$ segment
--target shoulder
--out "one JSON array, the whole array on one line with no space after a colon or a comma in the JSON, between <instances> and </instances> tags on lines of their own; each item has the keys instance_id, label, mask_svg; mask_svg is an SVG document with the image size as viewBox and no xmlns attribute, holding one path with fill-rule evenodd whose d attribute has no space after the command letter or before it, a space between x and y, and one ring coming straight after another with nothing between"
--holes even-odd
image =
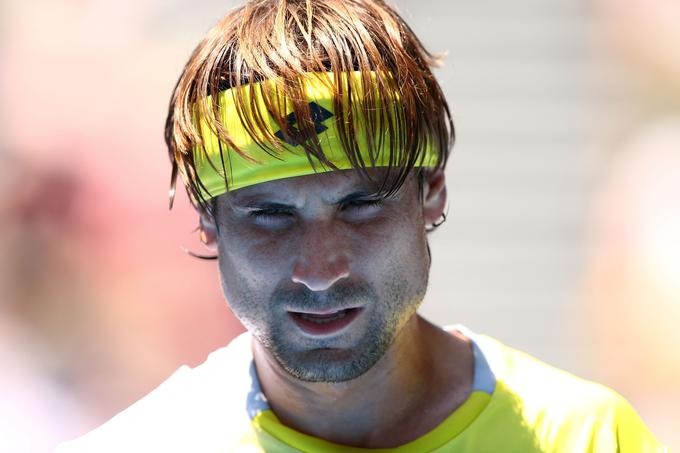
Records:
<instances>
[{"instance_id":1,"label":"shoulder","mask_svg":"<svg viewBox=\"0 0 680 453\"><path fill-rule=\"evenodd\" d=\"M580 377L547 364L530 355L506 345L488 336L477 335L477 340L482 346L496 378L496 388L490 404L490 414L495 417L494 423L515 423L524 431L528 432L540 448L562 451L591 451L650 452L665 451L656 441L644 423L629 403L617 392L601 384Z\"/></svg>"},{"instance_id":2,"label":"shoulder","mask_svg":"<svg viewBox=\"0 0 680 453\"><path fill-rule=\"evenodd\" d=\"M125 451L208 451L214 449L211 445L224 444L227 432L237 432L240 425L248 426L249 420L246 411L246 399L250 384L250 335L244 334L232 341L229 345L210 354L204 363L194 368L182 366L157 388L98 428L75 440L61 444L57 449L57 453Z\"/></svg>"}]
</instances>

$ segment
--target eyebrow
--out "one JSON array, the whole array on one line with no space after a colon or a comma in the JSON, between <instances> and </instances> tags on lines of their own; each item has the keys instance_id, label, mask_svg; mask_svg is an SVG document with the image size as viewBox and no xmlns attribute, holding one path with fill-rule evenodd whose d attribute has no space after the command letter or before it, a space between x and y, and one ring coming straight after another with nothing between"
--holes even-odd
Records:
<instances>
[{"instance_id":1,"label":"eyebrow","mask_svg":"<svg viewBox=\"0 0 680 453\"><path fill-rule=\"evenodd\" d=\"M264 194L245 197L241 200L233 200L231 204L237 208L277 209L290 209L295 207L293 203L289 203L274 201L269 201L268 198L273 198L277 196L269 193L262 193ZM376 191L368 190L356 190L329 204L339 206L360 200L375 200L385 197L380 197Z\"/></svg>"},{"instance_id":2,"label":"eyebrow","mask_svg":"<svg viewBox=\"0 0 680 453\"><path fill-rule=\"evenodd\" d=\"M376 200L385 197L380 197L376 191L358 190L347 195L342 198L333 204L340 205L346 204L353 201L362 200Z\"/></svg>"}]
</instances>

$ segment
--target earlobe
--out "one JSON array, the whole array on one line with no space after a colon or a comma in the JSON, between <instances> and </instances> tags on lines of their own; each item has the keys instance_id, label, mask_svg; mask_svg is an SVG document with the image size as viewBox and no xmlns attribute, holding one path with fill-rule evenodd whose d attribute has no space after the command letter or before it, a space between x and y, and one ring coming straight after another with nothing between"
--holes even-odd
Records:
<instances>
[{"instance_id":1,"label":"earlobe","mask_svg":"<svg viewBox=\"0 0 680 453\"><path fill-rule=\"evenodd\" d=\"M205 214L201 214L199 221L200 239L206 247L212 250L217 251L217 231L214 219Z\"/></svg>"},{"instance_id":2,"label":"earlobe","mask_svg":"<svg viewBox=\"0 0 680 453\"><path fill-rule=\"evenodd\" d=\"M429 226L434 224L440 220L444 213L447 200L447 193L444 170L440 169L436 169L426 174L423 189L423 215L425 224Z\"/></svg>"}]
</instances>

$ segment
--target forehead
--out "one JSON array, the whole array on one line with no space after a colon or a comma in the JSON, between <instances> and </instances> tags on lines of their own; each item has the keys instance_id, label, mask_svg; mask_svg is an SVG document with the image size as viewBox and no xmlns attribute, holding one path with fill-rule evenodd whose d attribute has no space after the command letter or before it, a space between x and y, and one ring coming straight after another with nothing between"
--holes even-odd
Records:
<instances>
[{"instance_id":1,"label":"forehead","mask_svg":"<svg viewBox=\"0 0 680 453\"><path fill-rule=\"evenodd\" d=\"M319 197L330 202L353 192L359 191L369 193L377 192L388 174L386 169L380 168L369 168L364 175L356 170L341 170L276 180L250 186L227 193L218 197L234 204L261 197L274 197L283 201L288 200L292 201L304 197Z\"/></svg>"}]
</instances>

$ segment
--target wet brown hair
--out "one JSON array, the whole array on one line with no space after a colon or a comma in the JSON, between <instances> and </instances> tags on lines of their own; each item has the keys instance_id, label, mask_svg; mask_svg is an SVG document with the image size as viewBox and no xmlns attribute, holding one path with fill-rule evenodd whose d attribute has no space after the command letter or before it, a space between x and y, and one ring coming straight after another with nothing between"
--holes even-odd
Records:
<instances>
[{"instance_id":1,"label":"wet brown hair","mask_svg":"<svg viewBox=\"0 0 680 453\"><path fill-rule=\"evenodd\" d=\"M165 129L165 138L172 164L170 203L172 208L177 174L181 174L192 203L201 211L213 214L214 203L204 197L194 163L194 152L205 152L195 117L206 118L211 128L225 146L249 159L247 153L235 146L219 117L218 93L222 90L250 85L250 96L238 94L235 99L241 122L246 130L260 132L252 135L266 137L259 145L275 156L281 149L279 142L263 123L265 115L247 100L252 98L254 83L265 80L275 80L276 92L262 90L266 107L285 136L302 145L311 163L312 157L325 166L335 168L325 156L319 143L312 114L303 91L303 76L311 72L328 72L334 75L334 105L337 124L344 150L353 167L367 175L364 170L372 165L360 155L354 131L361 126L369 137L387 137L391 156L386 177L379 190L387 195L396 191L417 166L427 143L437 152L437 167L444 168L454 140L454 129L448 105L431 69L441 63L440 57L429 53L397 12L382 0L252 0L228 14L210 31L193 52L178 81L171 98ZM362 92L339 74L349 71L362 71L362 86L374 86L374 90L364 90L361 96L352 93ZM292 129L280 107L282 99L290 99L298 126ZM380 138L369 146L379 150Z\"/></svg>"}]
</instances>

